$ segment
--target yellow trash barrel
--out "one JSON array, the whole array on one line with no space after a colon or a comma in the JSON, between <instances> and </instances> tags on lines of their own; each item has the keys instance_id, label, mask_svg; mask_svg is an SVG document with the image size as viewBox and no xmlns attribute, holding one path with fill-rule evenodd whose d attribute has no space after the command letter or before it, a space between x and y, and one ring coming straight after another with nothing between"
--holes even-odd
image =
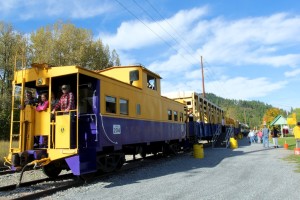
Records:
<instances>
[{"instance_id":1,"label":"yellow trash barrel","mask_svg":"<svg viewBox=\"0 0 300 200\"><path fill-rule=\"evenodd\" d=\"M194 154L194 158L201 158L199 159L204 158L204 155L203 144L194 144L193 147Z\"/></svg>"},{"instance_id":2,"label":"yellow trash barrel","mask_svg":"<svg viewBox=\"0 0 300 200\"><path fill-rule=\"evenodd\" d=\"M236 139L234 138L230 138L230 148L233 149L238 148L238 143Z\"/></svg>"}]
</instances>

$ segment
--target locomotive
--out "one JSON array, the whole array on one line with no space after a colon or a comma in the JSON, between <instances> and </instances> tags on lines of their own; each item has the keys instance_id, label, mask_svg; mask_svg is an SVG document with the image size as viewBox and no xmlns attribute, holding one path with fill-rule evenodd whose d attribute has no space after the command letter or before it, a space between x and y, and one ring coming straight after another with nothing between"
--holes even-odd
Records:
<instances>
[{"instance_id":1,"label":"locomotive","mask_svg":"<svg viewBox=\"0 0 300 200\"><path fill-rule=\"evenodd\" d=\"M17 171L29 165L42 167L44 173L49 177L57 177L63 169L71 170L73 174L79 176L100 171L109 172L121 168L125 161L125 155L134 155L139 154L144 157L148 154L155 154L160 153L167 154L181 150L188 143L193 143L200 139L216 140L213 136L217 134L225 113L222 109L203 98L199 94L195 93L188 97L175 98L162 96L161 89L160 76L141 65L117 66L102 70L90 70L77 66L61 66L53 67L46 64L32 64L30 68L18 70L14 74L12 100L12 110L9 153L5 160L5 165L9 165L11 170ZM75 109L67 111L55 111L54 116L50 115L53 108L48 107L45 111L37 112L34 105L24 105L24 95L27 90L38 96L47 93L50 100L52 95L61 96L61 85L68 85L75 98Z\"/></svg>"}]
</instances>

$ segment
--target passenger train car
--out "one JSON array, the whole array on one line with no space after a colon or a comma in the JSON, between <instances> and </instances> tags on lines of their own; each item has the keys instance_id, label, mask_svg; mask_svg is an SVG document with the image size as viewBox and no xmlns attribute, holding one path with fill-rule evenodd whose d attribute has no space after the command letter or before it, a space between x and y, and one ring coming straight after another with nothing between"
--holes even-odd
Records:
<instances>
[{"instance_id":1,"label":"passenger train car","mask_svg":"<svg viewBox=\"0 0 300 200\"><path fill-rule=\"evenodd\" d=\"M240 131L240 123L226 115L225 111L222 108L206 99L202 94L195 92L178 92L176 93L171 93L167 94L168 97L176 101L185 103L187 107L187 134L190 141L196 142L200 140L206 140L213 143L212 144L215 148L218 144L223 142L228 144L230 137L235 137Z\"/></svg>"},{"instance_id":2,"label":"passenger train car","mask_svg":"<svg viewBox=\"0 0 300 200\"><path fill-rule=\"evenodd\" d=\"M15 72L13 83L12 113L9 154L5 159L6 165L10 165L12 170L19 170L29 165L41 166L45 174L50 177L56 177L64 169L71 170L74 175L82 175L98 171L110 171L120 168L125 161L125 154L135 155L139 153L143 156L149 153L155 154L159 152L166 153L180 149L186 140L186 104L161 96L160 81L161 77L142 66L130 66L114 67L100 71L92 71L76 66L68 66L52 67L46 64L33 64L31 68L19 70ZM26 91L31 91L37 97L43 93L47 93L50 99L54 93L58 98L61 94L61 85L69 85L75 97L75 109L68 112L56 111L52 119L51 114L51 108L38 113L34 105L24 105L24 95Z\"/></svg>"}]
</instances>

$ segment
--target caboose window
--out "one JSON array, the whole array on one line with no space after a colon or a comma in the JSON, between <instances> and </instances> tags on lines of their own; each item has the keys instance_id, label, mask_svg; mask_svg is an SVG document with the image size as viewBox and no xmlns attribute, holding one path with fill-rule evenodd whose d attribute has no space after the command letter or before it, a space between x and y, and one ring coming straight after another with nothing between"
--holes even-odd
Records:
<instances>
[{"instance_id":1,"label":"caboose window","mask_svg":"<svg viewBox=\"0 0 300 200\"><path fill-rule=\"evenodd\" d=\"M156 90L156 78L152 76L148 75L147 76L147 87L153 90Z\"/></svg>"},{"instance_id":2,"label":"caboose window","mask_svg":"<svg viewBox=\"0 0 300 200\"><path fill-rule=\"evenodd\" d=\"M172 120L172 110L168 110L168 120Z\"/></svg>"},{"instance_id":3,"label":"caboose window","mask_svg":"<svg viewBox=\"0 0 300 200\"><path fill-rule=\"evenodd\" d=\"M184 113L180 112L180 122L183 122L183 114Z\"/></svg>"},{"instance_id":4,"label":"caboose window","mask_svg":"<svg viewBox=\"0 0 300 200\"><path fill-rule=\"evenodd\" d=\"M136 113L137 115L141 115L141 108L140 104L136 104Z\"/></svg>"},{"instance_id":5,"label":"caboose window","mask_svg":"<svg viewBox=\"0 0 300 200\"><path fill-rule=\"evenodd\" d=\"M106 112L109 113L116 113L116 99L115 97L107 96L106 97Z\"/></svg>"},{"instance_id":6,"label":"caboose window","mask_svg":"<svg viewBox=\"0 0 300 200\"><path fill-rule=\"evenodd\" d=\"M174 121L178 121L178 116L177 111L174 111Z\"/></svg>"},{"instance_id":7,"label":"caboose window","mask_svg":"<svg viewBox=\"0 0 300 200\"><path fill-rule=\"evenodd\" d=\"M120 99L120 114L128 115L128 100L122 99Z\"/></svg>"},{"instance_id":8,"label":"caboose window","mask_svg":"<svg viewBox=\"0 0 300 200\"><path fill-rule=\"evenodd\" d=\"M133 82L134 81L138 81L139 79L139 71L137 70L132 70L134 71L130 71L129 74L130 78L129 76L130 82L131 86Z\"/></svg>"}]
</instances>

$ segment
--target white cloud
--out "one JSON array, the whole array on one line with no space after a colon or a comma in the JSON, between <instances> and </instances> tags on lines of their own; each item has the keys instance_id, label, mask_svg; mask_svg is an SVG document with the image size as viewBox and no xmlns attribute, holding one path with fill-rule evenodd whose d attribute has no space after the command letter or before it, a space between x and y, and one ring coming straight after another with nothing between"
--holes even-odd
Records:
<instances>
[{"instance_id":1,"label":"white cloud","mask_svg":"<svg viewBox=\"0 0 300 200\"><path fill-rule=\"evenodd\" d=\"M199 63L201 54L213 64L221 63L232 66L251 65L262 65L277 67L285 66L296 67L300 62L300 54L288 53L290 49L299 45L300 41L300 17L290 15L286 13L281 13L263 17L257 17L233 20L227 20L220 17L209 20L204 18L208 11L208 7L204 7L179 12L165 21L156 22L146 21L141 22L137 20L123 22L120 26L115 34L100 34L103 41L118 51L125 50L130 58L136 55L130 55L130 50L135 49L141 49L144 51L148 48L159 45L166 47L165 55L167 55L164 60L158 59L149 64L147 67L156 72L166 74L175 72L180 73L190 70L192 66ZM177 31L172 30L168 23L170 23ZM179 44L170 36L175 36ZM168 31L168 35L161 27ZM177 37L178 32L181 37Z\"/></svg>"},{"instance_id":2,"label":"white cloud","mask_svg":"<svg viewBox=\"0 0 300 200\"><path fill-rule=\"evenodd\" d=\"M278 81L276 82L270 81L266 78L262 77L253 79L251 79L244 77L236 77L233 78L215 81L210 81L205 83L205 89L206 93L213 93L224 98L235 99L241 99L246 100L255 99L267 96L274 92L284 88L287 83L286 81ZM179 83L172 82L168 82L162 81L163 90L163 94L171 93L172 92L176 92L191 91L202 92L202 85L201 80L194 79L190 81L184 82L177 82Z\"/></svg>"},{"instance_id":3,"label":"white cloud","mask_svg":"<svg viewBox=\"0 0 300 200\"><path fill-rule=\"evenodd\" d=\"M200 55L203 55L205 59L209 61L212 66L222 66L222 68L210 67L206 73L205 84L206 92L210 92L225 98L238 99L253 99L265 97L283 89L289 83L286 81L278 81L274 82L272 77L266 78L233 77L228 75L236 67L248 67L244 70L251 70L258 65L261 67L295 67L299 65L300 61L300 54L296 54L293 48L299 45L300 41L300 17L281 13L263 17L257 17L233 20L229 21L224 18L212 18L211 20L203 19L206 12L200 9L194 9L192 13L195 17L185 17L190 11L184 11L186 15L181 15L180 12L167 20L172 22L173 26L178 28L180 35L185 39L179 44L174 42L172 38L162 30L156 23L147 21L128 21L122 23L115 35L106 35L103 40L118 50L126 50L128 57L136 57L129 54L131 49L140 49L144 51L153 46L158 45L162 46L167 40L170 45L172 41L172 48L165 44L166 51L163 60L158 55L157 59L149 63L146 67L162 76L162 93L189 91L194 91L201 92L202 90L200 63ZM155 31L161 38L157 37L152 31ZM167 26L162 20L160 24ZM144 24L151 28L151 32ZM286 72L287 77L292 75ZM171 29L170 33L176 35ZM300 73L297 70L292 73Z\"/></svg>"},{"instance_id":4,"label":"white cloud","mask_svg":"<svg viewBox=\"0 0 300 200\"><path fill-rule=\"evenodd\" d=\"M300 34L300 16L292 16L283 13L265 17L260 17L236 20L234 21L227 21L224 19L219 19L213 20L215 25L207 28L207 32L211 34L210 38L206 42L203 46L202 50L205 56L209 56L210 60L217 61L221 59L223 62L237 64L264 64L277 67L290 65L289 66L293 67L300 62L300 54L289 54L283 53L284 50L288 50L300 42L300 38L296 36Z\"/></svg>"},{"instance_id":5,"label":"white cloud","mask_svg":"<svg viewBox=\"0 0 300 200\"><path fill-rule=\"evenodd\" d=\"M0 1L0 17L4 19L11 17L22 20L37 19L45 19L51 17L63 18L72 19L85 19L101 15L105 13L112 12L113 8L111 1L102 1L100 2L96 0L83 1L79 0L65 0L61 1L55 0L45 0L41 1L37 0L29 0L25 1L21 0L13 0L11 1Z\"/></svg>"},{"instance_id":6,"label":"white cloud","mask_svg":"<svg viewBox=\"0 0 300 200\"><path fill-rule=\"evenodd\" d=\"M181 11L176 14L172 17L168 19L155 22L140 19L141 21L137 20L127 21L122 23L115 34L105 33L101 33L99 34L104 42L108 44L114 48L120 50L139 49L146 46L150 46L155 45L159 43L166 43L167 46L169 46L170 42L174 43L173 38L176 32L183 34L190 29L192 24L204 15L207 11L207 6L202 8L196 8L191 10L187 10Z\"/></svg>"},{"instance_id":7,"label":"white cloud","mask_svg":"<svg viewBox=\"0 0 300 200\"><path fill-rule=\"evenodd\" d=\"M284 73L285 77L294 77L299 75L300 73L300 69L295 69L297 70L289 71Z\"/></svg>"}]
</instances>

